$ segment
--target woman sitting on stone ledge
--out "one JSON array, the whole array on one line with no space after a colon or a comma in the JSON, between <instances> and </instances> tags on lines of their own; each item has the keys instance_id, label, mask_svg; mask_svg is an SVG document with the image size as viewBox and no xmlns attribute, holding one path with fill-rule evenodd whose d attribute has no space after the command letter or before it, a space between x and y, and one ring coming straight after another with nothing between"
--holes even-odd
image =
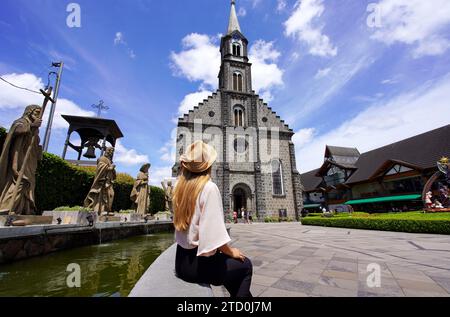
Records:
<instances>
[{"instance_id":1,"label":"woman sitting on stone ledge","mask_svg":"<svg viewBox=\"0 0 450 317\"><path fill-rule=\"evenodd\" d=\"M217 286L224 285L232 297L252 297L250 290L252 275L252 262L237 249L229 246L230 238L227 232L224 219L221 194L216 184L211 181L211 168L217 157L217 152L210 146L199 140L190 146L185 154L180 158L181 168L180 175L174 193L174 224L176 231L177 250L176 257L176 272L177 276L187 282L210 284Z\"/></svg>"}]
</instances>

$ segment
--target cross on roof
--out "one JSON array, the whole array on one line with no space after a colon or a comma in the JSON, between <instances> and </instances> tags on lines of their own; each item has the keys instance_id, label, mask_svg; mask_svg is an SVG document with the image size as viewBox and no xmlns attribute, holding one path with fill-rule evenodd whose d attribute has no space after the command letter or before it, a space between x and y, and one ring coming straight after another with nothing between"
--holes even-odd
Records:
<instances>
[{"instance_id":1,"label":"cross on roof","mask_svg":"<svg viewBox=\"0 0 450 317\"><path fill-rule=\"evenodd\" d=\"M94 104L90 107L97 109L98 109L97 116L97 117L101 117L101 114L102 110L109 110L109 107L105 105L104 106L104 102L105 101L101 100L100 99L99 104Z\"/></svg>"}]
</instances>

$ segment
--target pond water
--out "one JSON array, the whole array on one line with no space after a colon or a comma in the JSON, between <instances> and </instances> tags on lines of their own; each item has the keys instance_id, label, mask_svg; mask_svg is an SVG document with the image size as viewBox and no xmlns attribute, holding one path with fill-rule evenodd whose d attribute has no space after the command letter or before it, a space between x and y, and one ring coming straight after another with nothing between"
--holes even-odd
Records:
<instances>
[{"instance_id":1,"label":"pond water","mask_svg":"<svg viewBox=\"0 0 450 317\"><path fill-rule=\"evenodd\" d=\"M160 234L141 236L112 242L108 244L91 246L64 251L5 265L0 265L0 296L34 296L57 297L65 296L82 297L105 297L109 296L126 297L143 274L159 255L174 243L174 233ZM73 263L79 265L81 274L81 288L69 288L66 280L73 281L73 271L67 272L68 266Z\"/></svg>"}]
</instances>

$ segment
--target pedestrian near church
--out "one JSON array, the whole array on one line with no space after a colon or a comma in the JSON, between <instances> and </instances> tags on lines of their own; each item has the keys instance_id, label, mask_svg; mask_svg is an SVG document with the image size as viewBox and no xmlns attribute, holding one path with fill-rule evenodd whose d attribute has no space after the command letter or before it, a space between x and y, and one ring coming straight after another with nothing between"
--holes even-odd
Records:
<instances>
[{"instance_id":1,"label":"pedestrian near church","mask_svg":"<svg viewBox=\"0 0 450 317\"><path fill-rule=\"evenodd\" d=\"M250 290L253 269L251 261L238 249L229 246L230 239L224 222L222 200L220 192L216 184L211 181L211 174L212 166L218 156L214 148L201 141L198 141L188 147L187 152L180 157L181 169L174 195L174 224L176 231L177 250L175 264L177 276L187 282L211 284L218 286L223 284L232 297L252 297Z\"/></svg>"}]
</instances>

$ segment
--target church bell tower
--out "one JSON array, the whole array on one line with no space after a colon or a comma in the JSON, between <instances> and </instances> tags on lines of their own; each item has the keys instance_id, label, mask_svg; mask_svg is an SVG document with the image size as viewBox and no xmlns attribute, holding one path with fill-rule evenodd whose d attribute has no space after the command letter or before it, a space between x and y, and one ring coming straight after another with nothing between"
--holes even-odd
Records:
<instances>
[{"instance_id":1,"label":"church bell tower","mask_svg":"<svg viewBox=\"0 0 450 317\"><path fill-rule=\"evenodd\" d=\"M251 65L248 58L248 41L241 31L235 8L235 0L231 1L231 9L229 23L226 35L222 37L220 46L221 58L221 66L219 76L219 89L223 91L228 91L236 93L253 94L251 74Z\"/></svg>"}]
</instances>

